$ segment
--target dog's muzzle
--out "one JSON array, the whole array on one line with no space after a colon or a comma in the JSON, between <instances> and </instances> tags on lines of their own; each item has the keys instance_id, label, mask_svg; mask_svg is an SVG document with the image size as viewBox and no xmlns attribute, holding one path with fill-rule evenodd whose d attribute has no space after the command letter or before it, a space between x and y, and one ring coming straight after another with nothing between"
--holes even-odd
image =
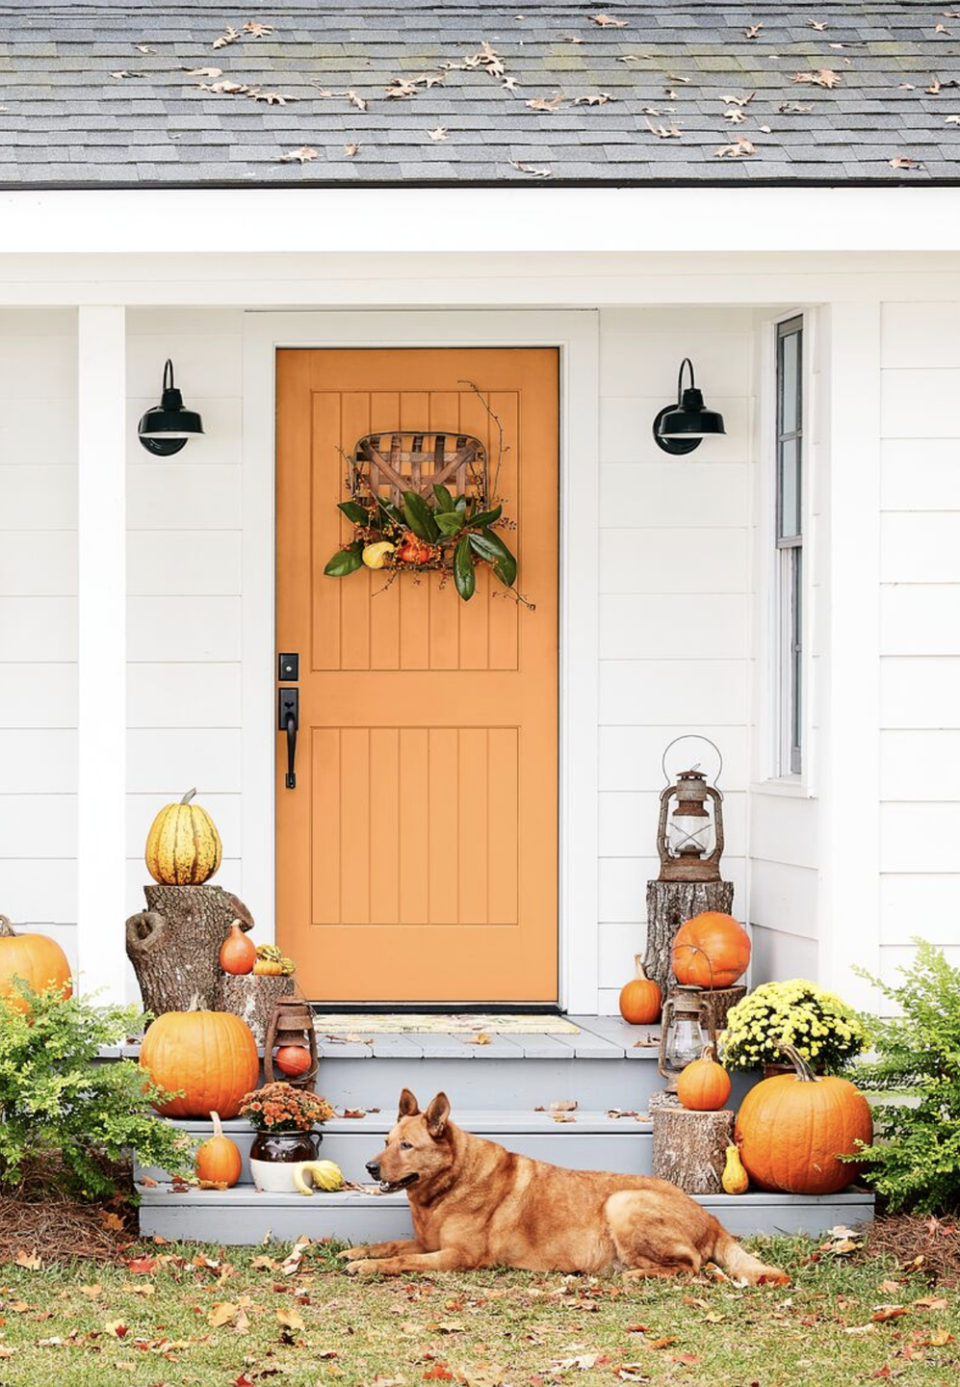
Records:
<instances>
[{"instance_id":1,"label":"dog's muzzle","mask_svg":"<svg viewBox=\"0 0 960 1387\"><path fill-rule=\"evenodd\" d=\"M419 1179L419 1175L414 1172L397 1181L388 1181L381 1178L381 1167L378 1161L367 1162L365 1167L371 1178L379 1183L379 1188L382 1193L396 1192L413 1184Z\"/></svg>"}]
</instances>

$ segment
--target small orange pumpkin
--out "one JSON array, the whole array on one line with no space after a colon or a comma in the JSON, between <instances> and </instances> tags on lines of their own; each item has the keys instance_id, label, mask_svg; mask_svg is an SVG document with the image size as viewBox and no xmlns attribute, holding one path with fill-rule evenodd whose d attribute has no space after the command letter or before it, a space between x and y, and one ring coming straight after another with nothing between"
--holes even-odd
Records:
<instances>
[{"instance_id":1,"label":"small orange pumpkin","mask_svg":"<svg viewBox=\"0 0 960 1387\"><path fill-rule=\"evenodd\" d=\"M716 1060L713 1044L704 1046L701 1058L688 1063L678 1077L676 1088L677 1095L683 1107L695 1111L718 1111L723 1108L730 1095L732 1085L729 1074Z\"/></svg>"},{"instance_id":2,"label":"small orange pumpkin","mask_svg":"<svg viewBox=\"0 0 960 1387\"><path fill-rule=\"evenodd\" d=\"M680 927L673 941L672 956L673 971L679 983L712 990L730 988L745 972L750 962L751 946L749 937L741 925L730 915L720 912L707 911L691 918Z\"/></svg>"},{"instance_id":3,"label":"small orange pumpkin","mask_svg":"<svg viewBox=\"0 0 960 1387\"><path fill-rule=\"evenodd\" d=\"M754 1184L762 1189L808 1195L828 1195L841 1191L857 1177L859 1166L837 1160L839 1155L855 1155L860 1142L868 1146L873 1140L873 1123L869 1104L852 1082L835 1076L816 1077L794 1047L781 1043L780 1047L797 1072L761 1080L745 1097L736 1119L735 1134L742 1162Z\"/></svg>"},{"instance_id":4,"label":"small orange pumpkin","mask_svg":"<svg viewBox=\"0 0 960 1387\"><path fill-rule=\"evenodd\" d=\"M309 1049L303 1046L290 1045L279 1048L274 1055L274 1063L281 1073L291 1076L296 1076L306 1073L311 1067L312 1062Z\"/></svg>"},{"instance_id":5,"label":"small orange pumpkin","mask_svg":"<svg viewBox=\"0 0 960 1387\"><path fill-rule=\"evenodd\" d=\"M412 532L408 530L401 537L401 542L395 553L396 560L422 566L434 557L435 547L427 542L422 540Z\"/></svg>"},{"instance_id":6,"label":"small orange pumpkin","mask_svg":"<svg viewBox=\"0 0 960 1387\"><path fill-rule=\"evenodd\" d=\"M619 1006L621 1014L628 1023L641 1025L660 1022L662 1010L662 994L658 984L646 976L641 955L635 955L636 977L625 984L620 993Z\"/></svg>"},{"instance_id":7,"label":"small orange pumpkin","mask_svg":"<svg viewBox=\"0 0 960 1387\"><path fill-rule=\"evenodd\" d=\"M221 947L219 955L220 965L224 972L234 975L250 974L257 960L257 948L251 939L242 931L241 922L237 919L231 924L229 933Z\"/></svg>"},{"instance_id":8,"label":"small orange pumpkin","mask_svg":"<svg viewBox=\"0 0 960 1387\"><path fill-rule=\"evenodd\" d=\"M210 1115L214 1131L213 1136L201 1144L196 1153L195 1166L198 1178L203 1181L232 1187L238 1182L242 1169L242 1158L239 1148L230 1138L224 1135L220 1115L213 1110Z\"/></svg>"},{"instance_id":9,"label":"small orange pumpkin","mask_svg":"<svg viewBox=\"0 0 960 1387\"><path fill-rule=\"evenodd\" d=\"M65 999L72 995L70 965L61 947L56 941L44 935L29 933L16 933L7 917L0 915L0 997L5 998L8 1007L22 1013L29 1011L29 1004L15 987L15 979L20 978L36 993L55 987Z\"/></svg>"}]
</instances>

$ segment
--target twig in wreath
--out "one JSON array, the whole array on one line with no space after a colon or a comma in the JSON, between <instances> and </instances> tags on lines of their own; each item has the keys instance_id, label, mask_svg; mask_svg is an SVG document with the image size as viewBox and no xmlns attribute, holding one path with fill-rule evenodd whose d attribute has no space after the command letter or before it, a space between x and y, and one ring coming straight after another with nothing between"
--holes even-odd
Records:
<instances>
[{"instance_id":1,"label":"twig in wreath","mask_svg":"<svg viewBox=\"0 0 960 1387\"><path fill-rule=\"evenodd\" d=\"M504 431L501 419L492 409L484 395L474 381L460 379L457 383L466 385L474 392L497 429L498 433L498 455L490 497L494 501L500 500L499 485L500 470L504 454L507 450L504 445Z\"/></svg>"}]
</instances>

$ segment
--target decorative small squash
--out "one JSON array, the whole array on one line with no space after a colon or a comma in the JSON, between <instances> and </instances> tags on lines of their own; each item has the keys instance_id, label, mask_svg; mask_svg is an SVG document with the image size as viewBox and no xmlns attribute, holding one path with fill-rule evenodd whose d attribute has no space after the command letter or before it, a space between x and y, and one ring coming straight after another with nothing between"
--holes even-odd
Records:
<instances>
[{"instance_id":1,"label":"decorative small squash","mask_svg":"<svg viewBox=\"0 0 960 1387\"><path fill-rule=\"evenodd\" d=\"M172 1092L182 1091L182 1096L154 1106L166 1116L203 1118L216 1110L225 1120L237 1116L244 1096L256 1087L259 1076L259 1060L256 1042L250 1029L242 1019L230 1012L199 1011L169 1012L158 1017L147 1030L141 1047L140 1064L159 1087Z\"/></svg>"},{"instance_id":2,"label":"decorative small squash","mask_svg":"<svg viewBox=\"0 0 960 1387\"><path fill-rule=\"evenodd\" d=\"M220 837L211 817L203 807L190 803L197 791L193 789L187 792L179 804L165 805L156 816L148 834L145 855L146 866L154 880L165 885L199 885L211 878L221 864L222 848Z\"/></svg>"},{"instance_id":3,"label":"decorative small squash","mask_svg":"<svg viewBox=\"0 0 960 1387\"><path fill-rule=\"evenodd\" d=\"M345 1183L342 1171L333 1161L308 1161L297 1163L294 1167L293 1175L296 1188L301 1194L309 1196L313 1193L313 1185L327 1193L342 1189Z\"/></svg>"},{"instance_id":4,"label":"decorative small squash","mask_svg":"<svg viewBox=\"0 0 960 1387\"><path fill-rule=\"evenodd\" d=\"M72 995L70 965L60 945L54 940L44 935L29 933L17 933L6 916L0 915L0 997L7 998L7 1005L21 1013L29 1011L29 1002L15 989L14 980L18 978L29 985L34 992L41 992L49 988L58 988L66 999Z\"/></svg>"},{"instance_id":5,"label":"decorative small squash","mask_svg":"<svg viewBox=\"0 0 960 1387\"><path fill-rule=\"evenodd\" d=\"M662 994L658 984L646 976L641 955L635 955L636 977L625 984L620 993L619 1006L621 1014L628 1023L641 1025L660 1022L662 1010Z\"/></svg>"},{"instance_id":6,"label":"decorative small squash","mask_svg":"<svg viewBox=\"0 0 960 1387\"><path fill-rule=\"evenodd\" d=\"M257 948L253 941L243 932L240 920L234 920L230 927L230 932L221 947L219 955L220 965L224 972L235 975L249 974L253 969L257 959Z\"/></svg>"},{"instance_id":7,"label":"decorative small squash","mask_svg":"<svg viewBox=\"0 0 960 1387\"><path fill-rule=\"evenodd\" d=\"M674 938L672 952L673 971L679 983L712 990L728 988L737 982L749 966L751 947L747 933L733 917L725 913L708 911L693 917L682 925Z\"/></svg>"},{"instance_id":8,"label":"decorative small squash","mask_svg":"<svg viewBox=\"0 0 960 1387\"><path fill-rule=\"evenodd\" d=\"M764 1079L747 1094L737 1116L735 1135L744 1167L755 1184L762 1189L796 1194L827 1195L840 1191L856 1178L860 1167L837 1160L838 1155L855 1155L859 1143L872 1143L873 1125L869 1104L852 1082L838 1077L816 1077L809 1066L793 1047L782 1043L778 1046L789 1058L796 1073Z\"/></svg>"},{"instance_id":9,"label":"decorative small squash","mask_svg":"<svg viewBox=\"0 0 960 1387\"><path fill-rule=\"evenodd\" d=\"M422 540L411 531L406 530L401 537L401 542L396 551L397 560L417 565L422 565L429 562L434 556L436 551L434 546Z\"/></svg>"},{"instance_id":10,"label":"decorative small squash","mask_svg":"<svg viewBox=\"0 0 960 1387\"><path fill-rule=\"evenodd\" d=\"M232 1187L238 1182L242 1169L242 1157L239 1149L232 1139L224 1135L220 1115L215 1111L211 1111L210 1116L215 1133L198 1148L195 1159L196 1174L200 1180Z\"/></svg>"},{"instance_id":11,"label":"decorative small squash","mask_svg":"<svg viewBox=\"0 0 960 1387\"><path fill-rule=\"evenodd\" d=\"M253 974L259 976L279 976L283 974L283 968L281 962L277 960L265 959L258 958L254 964L252 970Z\"/></svg>"},{"instance_id":12,"label":"decorative small squash","mask_svg":"<svg viewBox=\"0 0 960 1387\"><path fill-rule=\"evenodd\" d=\"M731 1092L731 1080L726 1070L716 1061L714 1048L711 1044L704 1047L700 1058L687 1064L677 1079L676 1090L679 1099L684 1108L696 1111L717 1111L723 1108Z\"/></svg>"},{"instance_id":13,"label":"decorative small squash","mask_svg":"<svg viewBox=\"0 0 960 1387\"><path fill-rule=\"evenodd\" d=\"M309 1049L299 1045L288 1045L277 1049L273 1058L275 1066L284 1074L288 1076L295 1076L305 1073L311 1068L312 1060Z\"/></svg>"},{"instance_id":14,"label":"decorative small squash","mask_svg":"<svg viewBox=\"0 0 960 1387\"><path fill-rule=\"evenodd\" d=\"M749 1178L743 1167L737 1145L729 1145L726 1149L726 1162L721 1178L722 1189L729 1195L738 1195L746 1193L749 1187Z\"/></svg>"}]
</instances>

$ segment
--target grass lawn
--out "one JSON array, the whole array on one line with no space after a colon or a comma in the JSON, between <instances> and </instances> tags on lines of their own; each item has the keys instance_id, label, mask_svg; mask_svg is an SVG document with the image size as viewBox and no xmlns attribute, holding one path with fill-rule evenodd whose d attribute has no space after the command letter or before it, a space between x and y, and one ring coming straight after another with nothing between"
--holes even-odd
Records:
<instances>
[{"instance_id":1,"label":"grass lawn","mask_svg":"<svg viewBox=\"0 0 960 1387\"><path fill-rule=\"evenodd\" d=\"M150 1243L131 1248L120 1266L91 1263L25 1265L0 1264L0 1387L179 1387L183 1384L295 1387L410 1387L423 1382L452 1381L479 1387L535 1387L561 1381L584 1387L628 1381L696 1387L805 1387L896 1379L905 1386L956 1387L960 1374L960 1299L955 1288L932 1287L924 1277L834 1240L835 1251L802 1238L764 1241L761 1256L788 1269L794 1284L784 1289L746 1289L710 1278L642 1283L500 1271L361 1281L342 1274L332 1245L316 1244L290 1252L290 1247L228 1250Z\"/></svg>"}]
</instances>

